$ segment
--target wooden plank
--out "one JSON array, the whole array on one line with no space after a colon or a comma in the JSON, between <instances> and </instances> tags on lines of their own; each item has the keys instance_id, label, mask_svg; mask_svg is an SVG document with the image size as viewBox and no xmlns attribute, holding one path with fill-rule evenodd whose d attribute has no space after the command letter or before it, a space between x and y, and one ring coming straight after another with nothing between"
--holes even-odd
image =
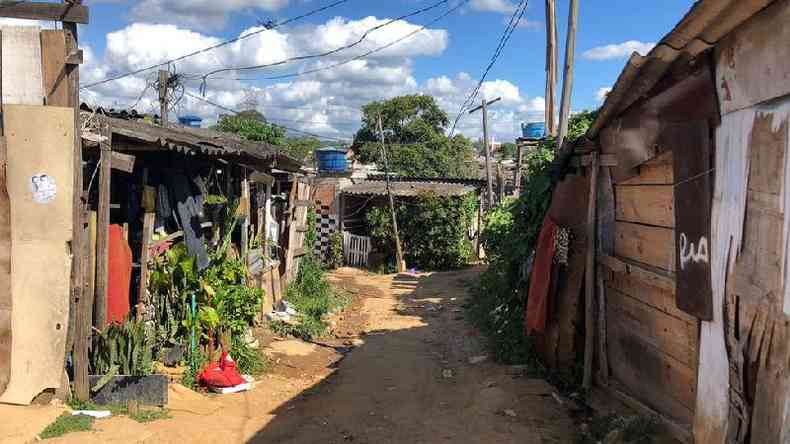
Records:
<instances>
[{"instance_id":1,"label":"wooden plank","mask_svg":"<svg viewBox=\"0 0 790 444\"><path fill-rule=\"evenodd\" d=\"M620 323L612 322L608 326L607 341L612 383L618 382L624 386L624 391L646 405L678 422L685 424L691 423L693 417L695 393L695 374L690 368L655 348L637 334Z\"/></svg>"},{"instance_id":2,"label":"wooden plank","mask_svg":"<svg viewBox=\"0 0 790 444\"><path fill-rule=\"evenodd\" d=\"M69 88L66 67L66 42L64 30L42 30L40 36L41 40L42 62L43 85L46 104L52 106L67 106L69 101Z\"/></svg>"},{"instance_id":3,"label":"wooden plank","mask_svg":"<svg viewBox=\"0 0 790 444\"><path fill-rule=\"evenodd\" d=\"M595 324L595 306L596 270L595 266L596 248L596 216L597 202L596 195L598 188L597 182L599 173L598 153L594 152L591 156L591 165L588 172L590 182L586 231L587 243L585 277L585 341L583 387L588 390L592 387L592 372L594 352Z\"/></svg>"},{"instance_id":4,"label":"wooden plank","mask_svg":"<svg viewBox=\"0 0 790 444\"><path fill-rule=\"evenodd\" d=\"M293 206L297 208L302 207L311 208L315 206L316 205L312 202L308 200L296 200Z\"/></svg>"},{"instance_id":5,"label":"wooden plank","mask_svg":"<svg viewBox=\"0 0 790 444\"><path fill-rule=\"evenodd\" d=\"M674 190L672 185L646 186L618 186L616 188L616 217L618 221L633 222L670 228L674 227L675 222L674 199Z\"/></svg>"},{"instance_id":6,"label":"wooden plank","mask_svg":"<svg viewBox=\"0 0 790 444\"><path fill-rule=\"evenodd\" d=\"M621 273L633 276L646 284L665 290L674 292L675 288L675 281L674 274L662 270L656 269L652 270L644 266L627 259L611 256L603 255L598 259L601 263L615 273Z\"/></svg>"},{"instance_id":7,"label":"wooden plank","mask_svg":"<svg viewBox=\"0 0 790 444\"><path fill-rule=\"evenodd\" d=\"M241 197L242 201L246 201L246 205L244 207L244 219L241 226L241 255L246 264L249 245L249 233L251 209L250 186L247 177L246 169L242 169L243 176L241 182Z\"/></svg>"},{"instance_id":8,"label":"wooden plank","mask_svg":"<svg viewBox=\"0 0 790 444\"><path fill-rule=\"evenodd\" d=\"M23 2L21 3L0 5L0 17L32 20L69 22L83 24L89 24L89 7L77 4L65 3Z\"/></svg>"},{"instance_id":9,"label":"wooden plank","mask_svg":"<svg viewBox=\"0 0 790 444\"><path fill-rule=\"evenodd\" d=\"M264 184L270 187L274 184L275 180L273 176L260 172L256 171L249 174L249 181L255 183L259 183Z\"/></svg>"},{"instance_id":10,"label":"wooden plank","mask_svg":"<svg viewBox=\"0 0 790 444\"><path fill-rule=\"evenodd\" d=\"M697 325L669 315L664 312L642 302L637 298L632 297L617 290L612 285L607 293L608 309L607 315L611 323L616 323L638 335L645 341L664 353L693 369L696 365L697 342Z\"/></svg>"},{"instance_id":11,"label":"wooden plank","mask_svg":"<svg viewBox=\"0 0 790 444\"><path fill-rule=\"evenodd\" d=\"M70 292L71 261L68 246L72 239L73 231L72 209L74 118L72 108L11 105L3 104L3 123L7 144L7 186L10 202L12 229L11 254L13 272L11 276L13 305L19 309L12 312L13 329L10 382L0 399L4 403L27 404L43 390L61 387L66 341Z\"/></svg>"},{"instance_id":12,"label":"wooden plank","mask_svg":"<svg viewBox=\"0 0 790 444\"><path fill-rule=\"evenodd\" d=\"M136 157L132 155L123 154L118 152L112 152L112 160L111 164L113 169L127 173L133 174Z\"/></svg>"},{"instance_id":13,"label":"wooden plank","mask_svg":"<svg viewBox=\"0 0 790 444\"><path fill-rule=\"evenodd\" d=\"M92 322L94 292L87 290L86 277L94 271L95 267L88 270L89 265L80 254L73 254L72 267L72 305L75 309L74 324L74 351L72 356L74 365L74 387L75 397L86 402L89 398L88 363L88 351L90 343ZM69 88L69 105L74 111L74 134L73 157L74 173L73 218L75 226L72 242L73 251L83 251L88 247L84 229L78 225L78 221L83 221L86 210L84 203L88 201L87 196L83 199L82 142L81 132L75 129L81 128L79 92L80 88L79 65L68 65L67 76ZM63 27L66 40L67 53L78 51L78 27L76 23L64 22ZM82 0L76 0L71 3L79 5ZM94 286L94 279L89 283Z\"/></svg>"},{"instance_id":14,"label":"wooden plank","mask_svg":"<svg viewBox=\"0 0 790 444\"><path fill-rule=\"evenodd\" d=\"M586 167L592 164L593 157L590 153L589 155L576 156L572 158L571 165L575 167ZM617 160L615 154L602 154L598 156L598 160L599 166L608 167L617 166Z\"/></svg>"},{"instance_id":15,"label":"wooden plank","mask_svg":"<svg viewBox=\"0 0 790 444\"><path fill-rule=\"evenodd\" d=\"M674 153L674 176L677 181L674 196L676 209L675 214L676 235L675 260L678 265L676 299L677 306L682 310L703 320L712 320L713 302L711 282L710 247L710 236L713 181L711 166L711 149L709 141L709 129L706 121L666 125L664 136L673 141Z\"/></svg>"},{"instance_id":16,"label":"wooden plank","mask_svg":"<svg viewBox=\"0 0 790 444\"><path fill-rule=\"evenodd\" d=\"M2 75L4 86L2 100L3 104L43 105L44 97L41 61L42 63L40 31L39 27L12 27L2 26L2 46L0 66L2 67Z\"/></svg>"},{"instance_id":17,"label":"wooden plank","mask_svg":"<svg viewBox=\"0 0 790 444\"><path fill-rule=\"evenodd\" d=\"M106 139L101 144L99 179L98 187L99 195L98 209L96 267L95 314L95 323L98 328L103 329L107 322L107 306L109 271L109 237L111 182L112 132L108 122L102 120L101 125L102 136Z\"/></svg>"},{"instance_id":18,"label":"wooden plank","mask_svg":"<svg viewBox=\"0 0 790 444\"><path fill-rule=\"evenodd\" d=\"M617 290L669 315L681 320L691 325L697 326L698 320L694 317L678 309L675 303L675 287L673 278L660 277L661 281L665 283L663 288L653 285L657 281L648 279L644 279L643 275L637 272L631 273L612 273L612 279L607 283Z\"/></svg>"},{"instance_id":19,"label":"wooden plank","mask_svg":"<svg viewBox=\"0 0 790 444\"><path fill-rule=\"evenodd\" d=\"M11 238L12 234L10 202L6 182L7 151L5 138L3 132L2 119L0 119L0 395L3 394L9 381L11 372L11 354L13 334L12 321L11 268ZM3 87L2 74L2 31L0 31L0 116L2 112L2 91Z\"/></svg>"},{"instance_id":20,"label":"wooden plank","mask_svg":"<svg viewBox=\"0 0 790 444\"><path fill-rule=\"evenodd\" d=\"M675 271L674 230L666 228L623 222L616 222L615 252L618 257L626 258L665 270Z\"/></svg>"},{"instance_id":21,"label":"wooden plank","mask_svg":"<svg viewBox=\"0 0 790 444\"><path fill-rule=\"evenodd\" d=\"M790 39L790 29L786 26L790 19L790 5L786 2L774 2L774 4L764 9L743 25L730 33L717 44L715 57L717 65L715 70L717 78L716 83L722 114L727 114L768 100L790 94L790 79L787 75L790 71L790 47L786 44Z\"/></svg>"},{"instance_id":22,"label":"wooden plank","mask_svg":"<svg viewBox=\"0 0 790 444\"><path fill-rule=\"evenodd\" d=\"M152 240L155 222L156 214L152 212L146 212L143 217L143 224L142 241L140 255L140 282L138 296L138 318L143 316L148 305L149 301L147 289L149 276L149 269L148 269L150 245Z\"/></svg>"},{"instance_id":23,"label":"wooden plank","mask_svg":"<svg viewBox=\"0 0 790 444\"><path fill-rule=\"evenodd\" d=\"M649 407L626 393L624 387L617 385L609 388L609 393L629 407L644 416L657 417L663 426L665 426L670 435L681 443L686 444L693 444L693 438L689 424L682 424L677 422L658 412L654 409Z\"/></svg>"},{"instance_id":24,"label":"wooden plank","mask_svg":"<svg viewBox=\"0 0 790 444\"><path fill-rule=\"evenodd\" d=\"M637 167L637 175L629 179L618 182L619 185L669 185L674 183L673 162L673 155L672 151L667 151L647 162L642 164Z\"/></svg>"}]
</instances>

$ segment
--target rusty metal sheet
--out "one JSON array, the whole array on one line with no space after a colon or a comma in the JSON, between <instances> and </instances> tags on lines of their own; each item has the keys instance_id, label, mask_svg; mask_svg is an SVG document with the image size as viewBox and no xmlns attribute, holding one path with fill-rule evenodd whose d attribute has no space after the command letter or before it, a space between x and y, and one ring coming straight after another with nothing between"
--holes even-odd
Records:
<instances>
[{"instance_id":1,"label":"rusty metal sheet","mask_svg":"<svg viewBox=\"0 0 790 444\"><path fill-rule=\"evenodd\" d=\"M676 305L681 310L703 320L709 321L713 319L713 299L711 283L710 248L710 235L713 181L711 166L711 145L709 128L706 120L668 124L661 137L673 145L675 188L675 216L676 236L675 257L677 266L676 271Z\"/></svg>"}]
</instances>

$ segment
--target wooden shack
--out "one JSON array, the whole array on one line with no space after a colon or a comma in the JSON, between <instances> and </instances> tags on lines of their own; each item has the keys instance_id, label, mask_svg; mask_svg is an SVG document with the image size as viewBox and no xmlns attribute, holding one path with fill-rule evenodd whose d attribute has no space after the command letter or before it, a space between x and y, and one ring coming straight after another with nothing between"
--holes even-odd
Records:
<instances>
[{"instance_id":1,"label":"wooden shack","mask_svg":"<svg viewBox=\"0 0 790 444\"><path fill-rule=\"evenodd\" d=\"M574 149L595 192L588 208L596 223L591 225L585 288L585 362L588 375L594 375L595 384L640 410L658 415L681 441L703 443L785 443L790 441L790 288L787 281L790 232L790 38L790 1L700 0L647 56L632 55L586 137Z\"/></svg>"}]
</instances>

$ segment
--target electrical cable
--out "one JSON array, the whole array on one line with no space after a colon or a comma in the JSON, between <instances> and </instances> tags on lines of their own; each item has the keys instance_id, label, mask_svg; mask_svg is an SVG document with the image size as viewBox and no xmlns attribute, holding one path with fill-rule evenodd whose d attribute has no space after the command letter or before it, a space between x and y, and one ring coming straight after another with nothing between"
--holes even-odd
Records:
<instances>
[{"instance_id":1,"label":"electrical cable","mask_svg":"<svg viewBox=\"0 0 790 444\"><path fill-rule=\"evenodd\" d=\"M400 43L425 30L429 27L445 18L472 0L461 0L461 2L419 28L403 36L384 45L356 56L337 63L317 68L304 71L266 77L246 78L233 78L224 80L248 81L261 80L278 80L299 77L319 72L336 68L367 57L385 50Z\"/></svg>"},{"instance_id":2,"label":"electrical cable","mask_svg":"<svg viewBox=\"0 0 790 444\"><path fill-rule=\"evenodd\" d=\"M477 97L483 84L491 70L498 60L515 30L518 26L526 11L529 0L522 0L516 8L513 13L508 24L502 34L499 42L488 64L476 86L460 107L458 115L454 122L450 132L450 137L452 137L460 120L469 106Z\"/></svg>"},{"instance_id":3,"label":"electrical cable","mask_svg":"<svg viewBox=\"0 0 790 444\"><path fill-rule=\"evenodd\" d=\"M400 21L429 11L449 2L451 0L441 0L426 7L400 16L368 29L354 42L340 46L331 50L315 54L299 56L284 59L276 62L242 67L230 67L222 68L211 71L203 76L204 83L210 76L224 72L235 71L247 71L268 68L294 62L330 56L354 47L362 43L371 34L376 31Z\"/></svg>"},{"instance_id":4,"label":"electrical cable","mask_svg":"<svg viewBox=\"0 0 790 444\"><path fill-rule=\"evenodd\" d=\"M350 0L338 0L330 4L320 7L298 16L273 24L270 26L265 26L260 29L247 34L243 34L238 37L218 43L214 45L186 54L182 56L159 63L138 69L80 86L81 89L90 88L100 85L118 80L150 70L162 67L172 63L178 62L194 56L208 52L221 47L226 46L262 33L308 17L340 5Z\"/></svg>"},{"instance_id":5,"label":"electrical cable","mask_svg":"<svg viewBox=\"0 0 790 444\"><path fill-rule=\"evenodd\" d=\"M266 121L270 124L284 129L304 134L320 139L335 141L343 143L347 143L347 140L340 139L324 135L320 135L274 123ZM185 95L197 100L204 102L217 108L234 114L238 114L241 112L222 105L186 91Z\"/></svg>"}]
</instances>

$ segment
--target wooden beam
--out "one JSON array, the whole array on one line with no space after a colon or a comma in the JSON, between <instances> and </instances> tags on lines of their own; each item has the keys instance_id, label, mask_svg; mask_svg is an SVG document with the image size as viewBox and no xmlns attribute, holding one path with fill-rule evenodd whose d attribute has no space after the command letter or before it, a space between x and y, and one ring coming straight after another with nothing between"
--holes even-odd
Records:
<instances>
[{"instance_id":1,"label":"wooden beam","mask_svg":"<svg viewBox=\"0 0 790 444\"><path fill-rule=\"evenodd\" d=\"M74 171L73 210L74 230L72 242L72 250L79 253L72 255L72 298L76 313L74 319L74 346L73 355L75 396L81 401L89 401L89 385L88 376L89 358L88 354L92 332L91 330L93 310L93 291L89 291L88 287L93 285L93 280L88 280L95 268L89 269L91 263L81 252L87 250L90 246L85 228L87 210L86 205L87 197L83 196L84 190L82 164L82 147L79 86L80 82L79 65L66 65L66 71L68 90L68 106L74 109L75 128L74 135ZM78 51L78 27L76 19L62 23L66 43L65 48L67 53ZM80 0L76 0L69 4L64 0L62 7L71 9L83 7ZM88 22L88 11L85 7L85 22Z\"/></svg>"},{"instance_id":2,"label":"wooden beam","mask_svg":"<svg viewBox=\"0 0 790 444\"><path fill-rule=\"evenodd\" d=\"M105 327L107 318L107 305L109 270L109 236L110 214L111 177L112 151L112 133L109 122L103 121L101 125L102 135L105 139L101 144L99 179L99 191L97 237L97 250L96 255L97 259L95 309L96 328L102 329Z\"/></svg>"},{"instance_id":3,"label":"wooden beam","mask_svg":"<svg viewBox=\"0 0 790 444\"><path fill-rule=\"evenodd\" d=\"M247 255L249 243L249 233L251 208L250 193L250 188L246 170L244 167L242 173L243 175L241 185L241 197L242 201L246 201L244 218L241 228L241 248L240 250L242 259L246 265L247 261Z\"/></svg>"},{"instance_id":4,"label":"wooden beam","mask_svg":"<svg viewBox=\"0 0 790 444\"><path fill-rule=\"evenodd\" d=\"M116 152L112 152L112 161L111 163L112 169L129 173L133 173L136 158L132 155L129 155Z\"/></svg>"},{"instance_id":5,"label":"wooden beam","mask_svg":"<svg viewBox=\"0 0 790 444\"><path fill-rule=\"evenodd\" d=\"M34 20L49 21L58 21L83 24L89 24L89 7L81 5L79 1L71 3L60 3L25 2L5 5L0 4L0 17Z\"/></svg>"},{"instance_id":6,"label":"wooden beam","mask_svg":"<svg viewBox=\"0 0 790 444\"><path fill-rule=\"evenodd\" d=\"M308 200L296 200L294 203L293 207L305 207L310 208L314 207L314 203Z\"/></svg>"},{"instance_id":7,"label":"wooden beam","mask_svg":"<svg viewBox=\"0 0 790 444\"><path fill-rule=\"evenodd\" d=\"M275 179L273 176L260 172L255 171L249 175L249 181L255 183L261 183L270 186L274 185Z\"/></svg>"},{"instance_id":8,"label":"wooden beam","mask_svg":"<svg viewBox=\"0 0 790 444\"><path fill-rule=\"evenodd\" d=\"M628 274L644 282L649 285L665 290L675 292L675 279L674 274L666 272L662 273L650 270L644 266L639 265L613 256L605 255L601 255L598 259L600 264L608 268L615 273Z\"/></svg>"},{"instance_id":9,"label":"wooden beam","mask_svg":"<svg viewBox=\"0 0 790 444\"><path fill-rule=\"evenodd\" d=\"M13 303L11 295L11 225L10 200L6 183L6 164L7 154L2 119L0 119L0 396L4 393L10 379L11 371L11 356L13 329L12 324L12 315ZM0 113L2 113L3 96L2 91L2 75L0 75ZM2 35L0 35L0 57L2 52Z\"/></svg>"},{"instance_id":10,"label":"wooden beam","mask_svg":"<svg viewBox=\"0 0 790 444\"><path fill-rule=\"evenodd\" d=\"M605 167L616 166L618 164L617 160L616 155L612 154L598 154L598 160L599 166ZM585 167L591 165L592 159L592 155L584 155L582 156L576 156L572 158L571 163L572 167Z\"/></svg>"},{"instance_id":11,"label":"wooden beam","mask_svg":"<svg viewBox=\"0 0 790 444\"><path fill-rule=\"evenodd\" d=\"M64 31L58 30L41 30L42 67L43 83L46 104L52 106L59 106L63 107L68 106L69 84L68 86L66 67L66 41Z\"/></svg>"},{"instance_id":12,"label":"wooden beam","mask_svg":"<svg viewBox=\"0 0 790 444\"><path fill-rule=\"evenodd\" d=\"M143 219L143 224L142 243L140 257L140 283L139 287L137 315L138 319L144 318L145 310L148 305L148 296L147 292L148 278L148 271L149 253L150 245L152 240L156 214L152 212L145 212Z\"/></svg>"},{"instance_id":13,"label":"wooden beam","mask_svg":"<svg viewBox=\"0 0 790 444\"><path fill-rule=\"evenodd\" d=\"M595 313L594 309L595 301L596 273L595 269L596 219L597 198L596 200L598 172L599 167L597 153L592 153L591 166L588 171L590 181L586 232L587 242L585 281L585 342L583 387L588 390L592 387L592 369L594 353L595 323Z\"/></svg>"}]
</instances>

